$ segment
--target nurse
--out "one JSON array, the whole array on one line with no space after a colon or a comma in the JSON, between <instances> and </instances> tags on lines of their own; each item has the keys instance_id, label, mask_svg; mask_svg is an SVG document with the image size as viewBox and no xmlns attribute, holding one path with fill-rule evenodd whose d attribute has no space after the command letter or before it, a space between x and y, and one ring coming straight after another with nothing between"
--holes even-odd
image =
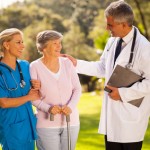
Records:
<instances>
[{"instance_id":1,"label":"nurse","mask_svg":"<svg viewBox=\"0 0 150 150\"><path fill-rule=\"evenodd\" d=\"M3 52L4 56L0 58L0 142L3 150L34 150L34 141L37 137L35 127L36 123L36 119L33 113L32 106L30 101L35 100L39 98L39 94L37 89L31 89L30 91L30 87L29 62L22 60L17 60L22 54L24 47L22 35L21 31L15 28L3 30L0 34L0 50Z\"/></svg>"}]
</instances>

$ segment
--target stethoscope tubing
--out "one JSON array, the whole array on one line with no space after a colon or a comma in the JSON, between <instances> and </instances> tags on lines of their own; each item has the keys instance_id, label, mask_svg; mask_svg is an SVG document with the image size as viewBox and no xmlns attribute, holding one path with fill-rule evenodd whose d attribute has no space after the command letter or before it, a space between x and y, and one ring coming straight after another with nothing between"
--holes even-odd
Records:
<instances>
[{"instance_id":1,"label":"stethoscope tubing","mask_svg":"<svg viewBox=\"0 0 150 150\"><path fill-rule=\"evenodd\" d=\"M1 75L5 85L7 89L7 90L12 91L19 89L18 88L18 86L17 81L16 81L14 76L10 68L8 67L4 64L0 63L0 67L1 66L7 69L8 69L8 70L10 73L16 85L16 87L14 88L9 88L7 82L6 84L6 80L3 73L1 72L3 71L0 71L0 75ZM20 66L17 60L16 63L19 71L20 79L20 87L23 88L24 88L26 84L24 80L23 74Z\"/></svg>"}]
</instances>

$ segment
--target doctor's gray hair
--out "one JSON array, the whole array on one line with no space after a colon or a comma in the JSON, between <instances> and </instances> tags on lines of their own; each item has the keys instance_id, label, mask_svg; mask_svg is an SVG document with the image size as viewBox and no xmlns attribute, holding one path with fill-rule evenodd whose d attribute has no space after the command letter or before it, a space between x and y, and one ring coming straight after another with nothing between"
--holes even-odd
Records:
<instances>
[{"instance_id":1,"label":"doctor's gray hair","mask_svg":"<svg viewBox=\"0 0 150 150\"><path fill-rule=\"evenodd\" d=\"M42 53L44 48L46 47L48 42L51 41L59 39L62 39L63 37L64 36L60 33L56 31L52 30L44 30L46 31L39 32L36 38L36 45L39 53Z\"/></svg>"},{"instance_id":2,"label":"doctor's gray hair","mask_svg":"<svg viewBox=\"0 0 150 150\"><path fill-rule=\"evenodd\" d=\"M113 17L115 22L121 23L125 22L130 26L132 26L133 25L134 17L133 11L130 5L123 1L124 0L118 0L120 1L112 2L105 10L105 17L109 17L111 16Z\"/></svg>"},{"instance_id":3,"label":"doctor's gray hair","mask_svg":"<svg viewBox=\"0 0 150 150\"><path fill-rule=\"evenodd\" d=\"M3 44L4 42L8 42L12 40L14 35L19 34L22 36L23 36L22 30L21 32L19 29L15 28L11 28L3 30L0 34L0 51L2 51L2 53L5 49L4 45Z\"/></svg>"}]
</instances>

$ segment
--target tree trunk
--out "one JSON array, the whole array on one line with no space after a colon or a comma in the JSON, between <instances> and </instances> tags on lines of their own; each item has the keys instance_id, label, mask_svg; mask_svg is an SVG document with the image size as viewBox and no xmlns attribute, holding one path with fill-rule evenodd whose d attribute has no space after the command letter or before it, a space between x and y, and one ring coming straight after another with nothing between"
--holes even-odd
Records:
<instances>
[{"instance_id":1,"label":"tree trunk","mask_svg":"<svg viewBox=\"0 0 150 150\"><path fill-rule=\"evenodd\" d=\"M148 40L149 38L148 29L147 28L145 20L144 15L142 12L140 4L141 3L137 1L139 0L134 0L135 3L138 9L141 19L143 25L145 30L145 36Z\"/></svg>"}]
</instances>

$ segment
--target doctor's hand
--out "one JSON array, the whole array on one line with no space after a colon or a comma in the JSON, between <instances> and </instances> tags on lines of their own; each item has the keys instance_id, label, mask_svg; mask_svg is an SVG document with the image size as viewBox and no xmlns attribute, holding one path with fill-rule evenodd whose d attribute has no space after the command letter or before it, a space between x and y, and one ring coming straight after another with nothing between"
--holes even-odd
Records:
<instances>
[{"instance_id":1,"label":"doctor's hand","mask_svg":"<svg viewBox=\"0 0 150 150\"><path fill-rule=\"evenodd\" d=\"M110 98L116 101L120 100L121 102L121 98L119 93L118 88L110 86L107 85L107 87L111 90L113 90L108 94Z\"/></svg>"},{"instance_id":2,"label":"doctor's hand","mask_svg":"<svg viewBox=\"0 0 150 150\"><path fill-rule=\"evenodd\" d=\"M66 105L65 104L62 108L62 113L67 116L68 114L69 116L72 112L71 108Z\"/></svg>"},{"instance_id":3,"label":"doctor's hand","mask_svg":"<svg viewBox=\"0 0 150 150\"><path fill-rule=\"evenodd\" d=\"M77 65L77 60L73 57L70 55L66 54L62 54L59 56L66 57L71 60L71 61L76 68Z\"/></svg>"},{"instance_id":4,"label":"doctor's hand","mask_svg":"<svg viewBox=\"0 0 150 150\"><path fill-rule=\"evenodd\" d=\"M32 79L31 82L33 89L39 90L41 87L41 82L38 80Z\"/></svg>"}]
</instances>

